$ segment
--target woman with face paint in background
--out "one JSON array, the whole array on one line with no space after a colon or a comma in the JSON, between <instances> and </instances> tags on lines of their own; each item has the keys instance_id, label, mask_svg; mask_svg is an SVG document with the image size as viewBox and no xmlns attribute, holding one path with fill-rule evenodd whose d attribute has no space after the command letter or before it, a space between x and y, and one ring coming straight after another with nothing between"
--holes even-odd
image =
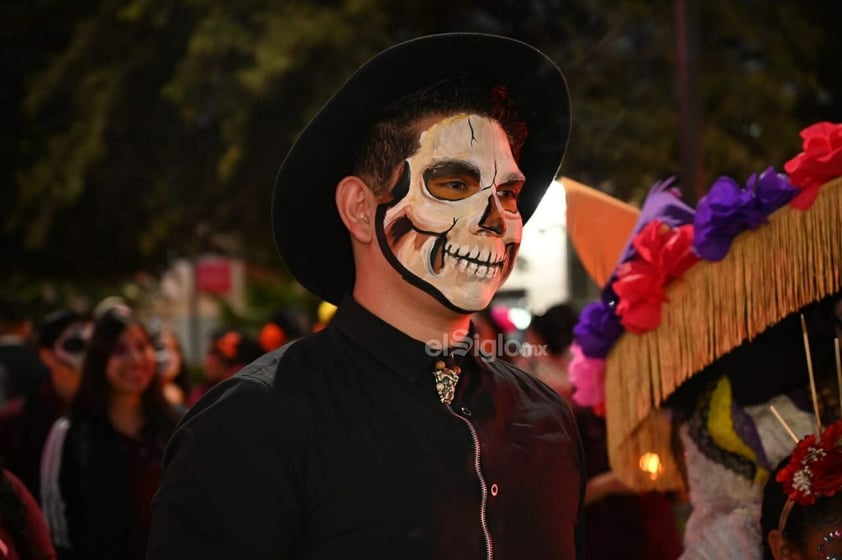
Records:
<instances>
[{"instance_id":1,"label":"woman with face paint in background","mask_svg":"<svg viewBox=\"0 0 842 560\"><path fill-rule=\"evenodd\" d=\"M571 409L554 390L474 344L469 315L487 307L515 264L523 226L557 172L569 133L569 97L562 73L544 54L518 41L496 36L457 33L419 38L383 51L354 74L300 135L278 172L273 202L275 240L287 268L310 292L339 307L326 329L267 354L209 391L190 411L175 434L166 455L161 488L157 495L148 558L156 560L184 558L513 558L569 559L582 558L584 461Z\"/></svg>"},{"instance_id":2,"label":"woman with face paint in background","mask_svg":"<svg viewBox=\"0 0 842 560\"><path fill-rule=\"evenodd\" d=\"M50 313L42 320L38 330L37 342L39 359L48 367L49 375L39 385L36 391L28 395L20 395L0 406L0 453L6 461L5 466L16 474L34 496L40 496L40 463L43 446L54 422L67 413L78 389L85 349L91 333L91 324L88 317L70 309L60 309Z\"/></svg>"},{"instance_id":3,"label":"woman with face paint in background","mask_svg":"<svg viewBox=\"0 0 842 560\"><path fill-rule=\"evenodd\" d=\"M155 350L157 369L165 399L174 407L179 410L184 410L186 398L190 393L191 387L188 368L184 358L182 345L178 335L171 325L166 324L157 318L148 322L147 327L152 338Z\"/></svg>"},{"instance_id":4,"label":"woman with face paint in background","mask_svg":"<svg viewBox=\"0 0 842 560\"><path fill-rule=\"evenodd\" d=\"M43 508L54 542L62 558L97 559L144 559L149 524L151 500L160 479L160 463L165 445L177 421L176 413L163 397L157 371L153 344L142 323L129 315L122 309L111 309L96 319L83 366L81 383L69 415L55 422L44 449L41 470Z\"/></svg>"}]
</instances>

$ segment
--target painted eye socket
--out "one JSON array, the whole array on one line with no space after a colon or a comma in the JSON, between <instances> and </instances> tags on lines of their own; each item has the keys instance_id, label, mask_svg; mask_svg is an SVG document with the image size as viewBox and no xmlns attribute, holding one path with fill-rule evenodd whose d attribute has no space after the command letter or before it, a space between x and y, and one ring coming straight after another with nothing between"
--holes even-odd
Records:
<instances>
[{"instance_id":1,"label":"painted eye socket","mask_svg":"<svg viewBox=\"0 0 842 560\"><path fill-rule=\"evenodd\" d=\"M505 210L511 212L518 212L518 198L523 184L519 182L517 183L506 184L497 188L497 196L501 206Z\"/></svg>"},{"instance_id":2,"label":"painted eye socket","mask_svg":"<svg viewBox=\"0 0 842 560\"><path fill-rule=\"evenodd\" d=\"M465 199L478 192L481 188L479 171L470 164L462 161L442 161L423 171L424 182L429 193L436 198L443 200L454 201Z\"/></svg>"},{"instance_id":3,"label":"painted eye socket","mask_svg":"<svg viewBox=\"0 0 842 560\"><path fill-rule=\"evenodd\" d=\"M455 201L467 198L474 194L480 190L480 186L478 181L471 177L463 176L445 176L427 179L426 185L429 192L438 199Z\"/></svg>"}]
</instances>

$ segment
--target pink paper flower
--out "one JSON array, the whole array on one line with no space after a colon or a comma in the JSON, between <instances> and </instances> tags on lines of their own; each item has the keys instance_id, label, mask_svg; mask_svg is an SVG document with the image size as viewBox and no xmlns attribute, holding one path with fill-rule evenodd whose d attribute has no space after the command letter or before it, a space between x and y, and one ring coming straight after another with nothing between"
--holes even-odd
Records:
<instances>
[{"instance_id":1,"label":"pink paper flower","mask_svg":"<svg viewBox=\"0 0 842 560\"><path fill-rule=\"evenodd\" d=\"M605 360L597 358L589 358L583 354L580 347L574 343L571 347L572 360L568 368L569 379L576 389L572 398L578 405L596 407L605 402Z\"/></svg>"}]
</instances>

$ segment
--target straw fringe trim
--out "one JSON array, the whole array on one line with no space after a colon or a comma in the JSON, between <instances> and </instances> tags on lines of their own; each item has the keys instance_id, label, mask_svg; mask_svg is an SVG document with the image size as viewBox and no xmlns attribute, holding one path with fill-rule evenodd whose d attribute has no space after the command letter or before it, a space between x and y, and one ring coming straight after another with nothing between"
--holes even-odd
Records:
<instances>
[{"instance_id":1,"label":"straw fringe trim","mask_svg":"<svg viewBox=\"0 0 842 560\"><path fill-rule=\"evenodd\" d=\"M742 343L755 337L790 313L842 289L842 177L823 186L813 206L805 212L786 206L770 216L770 223L738 236L725 259L717 263L700 262L667 288L668 301L662 306L662 322L658 328L641 335L624 334L606 359L606 400L609 455L612 467L623 482L637 488L677 489L682 486L681 476L670 458L658 480L652 481L639 470L639 457L645 452L657 452L664 463L671 442L660 433L664 426L662 414L654 412L682 383L716 359Z\"/></svg>"}]
</instances>

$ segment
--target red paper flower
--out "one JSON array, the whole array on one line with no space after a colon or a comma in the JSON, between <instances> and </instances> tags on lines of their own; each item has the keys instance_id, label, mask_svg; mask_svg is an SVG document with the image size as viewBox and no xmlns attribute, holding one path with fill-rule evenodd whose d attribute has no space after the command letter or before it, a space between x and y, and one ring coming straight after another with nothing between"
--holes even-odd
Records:
<instances>
[{"instance_id":1,"label":"red paper flower","mask_svg":"<svg viewBox=\"0 0 842 560\"><path fill-rule=\"evenodd\" d=\"M802 505L812 505L818 497L834 495L842 489L842 421L837 421L825 430L817 442L815 436L811 434L802 439L796 446L787 465L776 475L776 480L781 483L788 498Z\"/></svg>"},{"instance_id":2,"label":"red paper flower","mask_svg":"<svg viewBox=\"0 0 842 560\"><path fill-rule=\"evenodd\" d=\"M625 328L636 334L641 334L657 327L661 321L661 304L666 301L665 288L672 280L679 277L700 259L692 252L693 230L692 225L688 224L675 228L670 228L658 220L654 220L643 228L633 240L633 245L636 250L636 257L618 268L617 279L612 286L619 299L616 312Z\"/></svg>"},{"instance_id":3,"label":"red paper flower","mask_svg":"<svg viewBox=\"0 0 842 560\"><path fill-rule=\"evenodd\" d=\"M816 469L812 481L813 492L820 496L832 496L839 490L842 485L842 449L837 447L827 454L821 462L821 469Z\"/></svg>"},{"instance_id":4,"label":"red paper flower","mask_svg":"<svg viewBox=\"0 0 842 560\"><path fill-rule=\"evenodd\" d=\"M842 175L842 124L835 124L827 122L820 122L806 128L800 133L803 140L803 151L787 162L784 167L789 175L790 182L802 191L789 204L801 210L805 210L812 206L822 185L833 179Z\"/></svg>"}]
</instances>

